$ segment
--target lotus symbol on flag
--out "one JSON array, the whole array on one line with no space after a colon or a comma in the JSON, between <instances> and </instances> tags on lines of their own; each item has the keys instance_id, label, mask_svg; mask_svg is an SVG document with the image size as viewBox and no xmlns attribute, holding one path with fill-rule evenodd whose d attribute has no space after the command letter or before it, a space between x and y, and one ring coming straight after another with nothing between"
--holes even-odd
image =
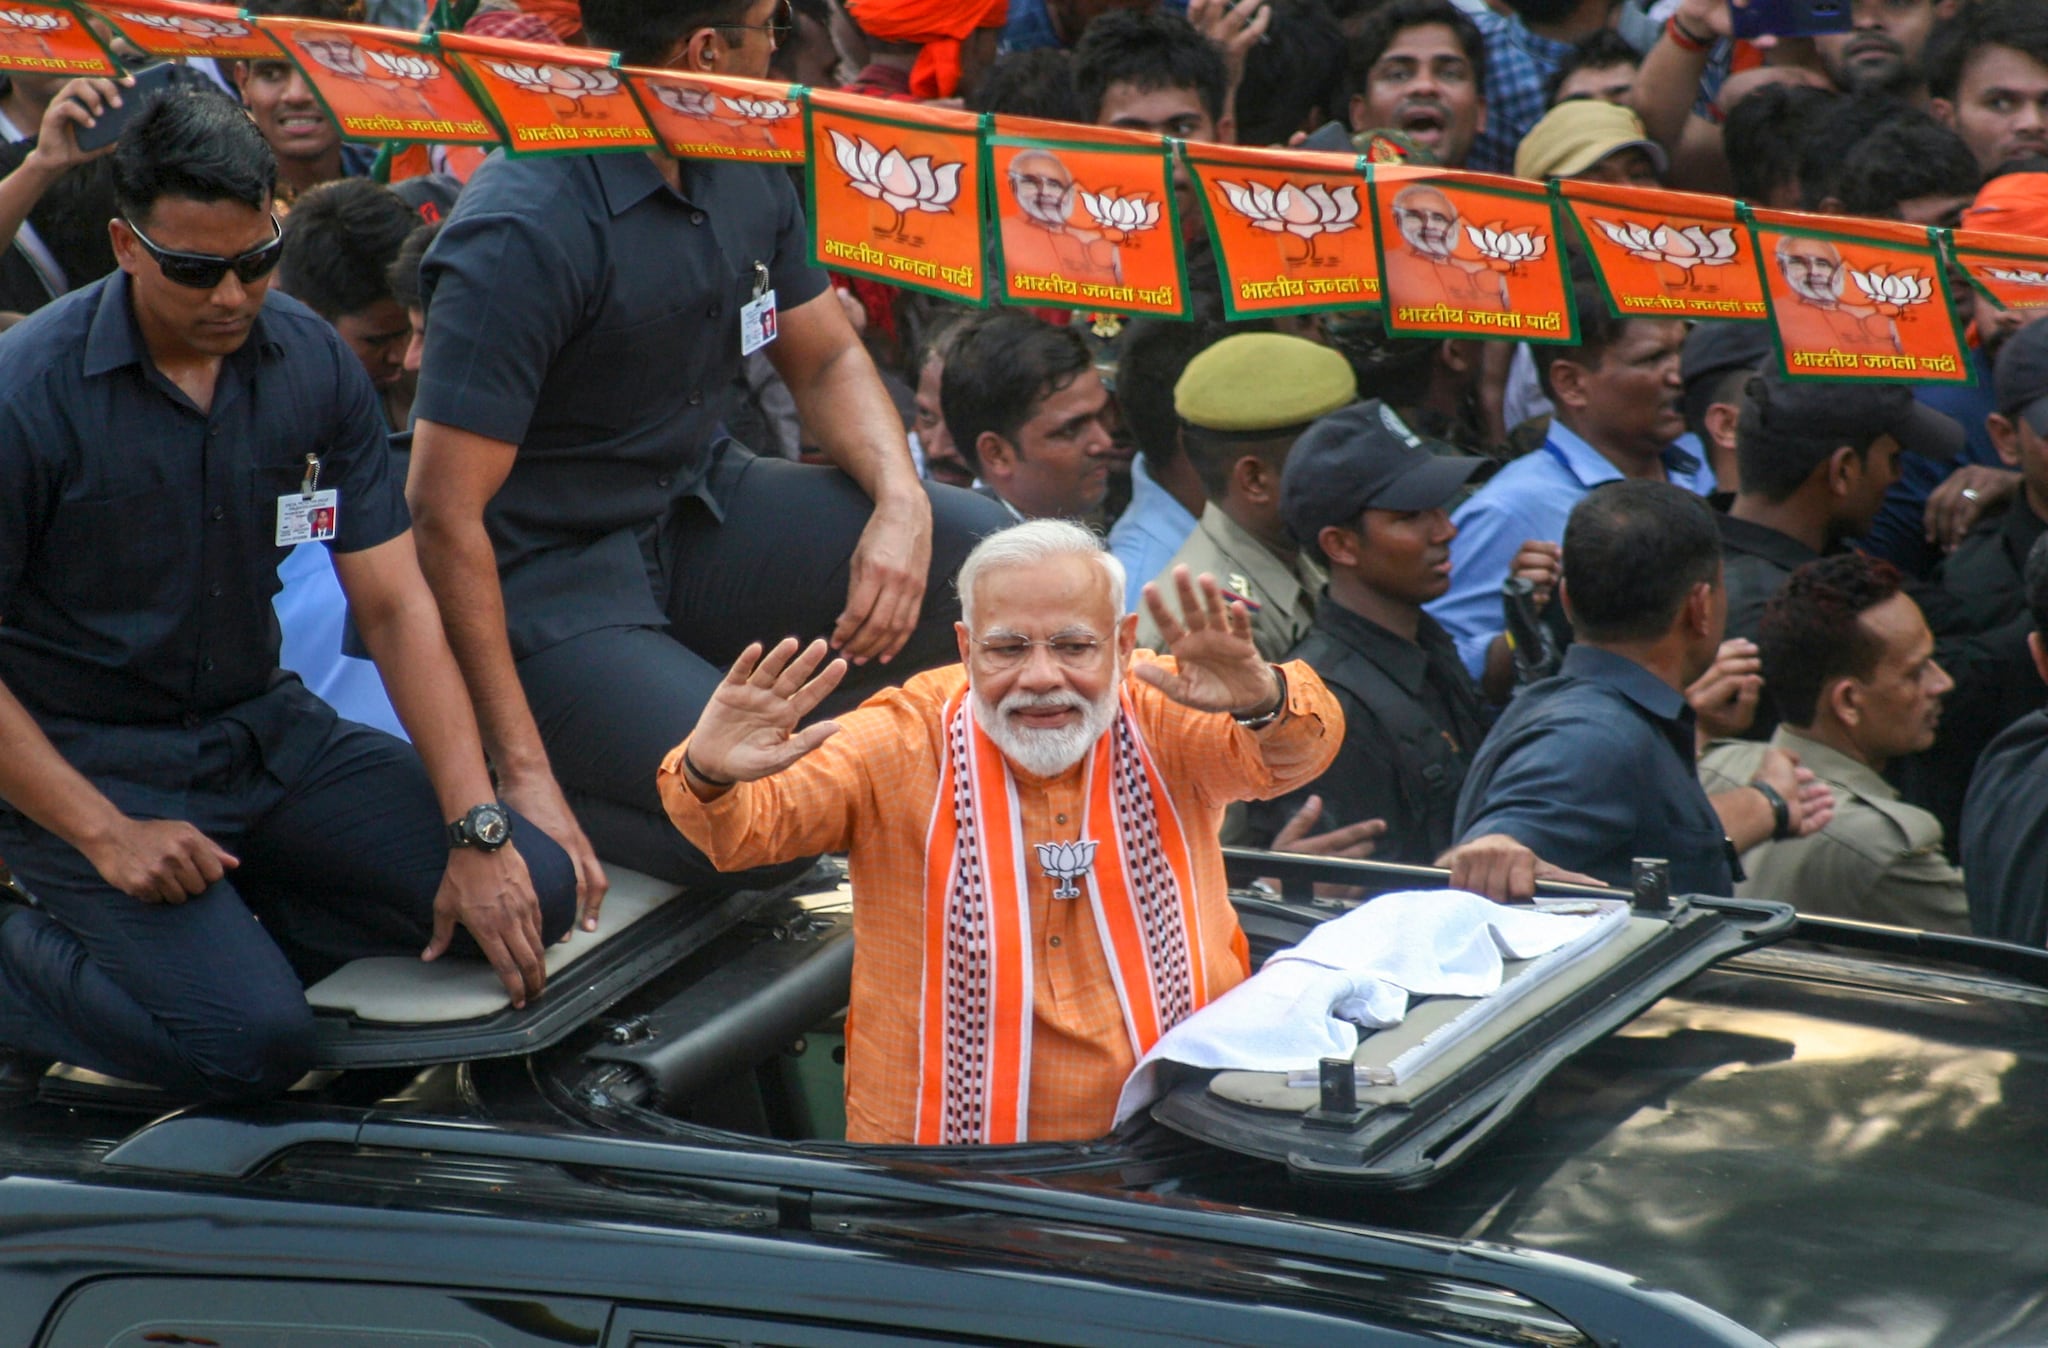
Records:
<instances>
[{"instance_id":1,"label":"lotus symbol on flag","mask_svg":"<svg viewBox=\"0 0 2048 1348\"><path fill-rule=\"evenodd\" d=\"M246 25L238 22L201 16L163 15L121 10L121 18L162 32L208 40L232 39L247 36L252 30Z\"/></svg>"},{"instance_id":2,"label":"lotus symbol on flag","mask_svg":"<svg viewBox=\"0 0 2048 1348\"><path fill-rule=\"evenodd\" d=\"M1113 243L1129 243L1133 235L1156 228L1160 219L1160 204L1149 200L1147 194L1141 193L1120 197L1113 191L1091 193L1084 190L1078 194L1083 208Z\"/></svg>"},{"instance_id":3,"label":"lotus symbol on flag","mask_svg":"<svg viewBox=\"0 0 2048 1348\"><path fill-rule=\"evenodd\" d=\"M0 9L0 21L21 29L34 32L48 32L60 30L69 26L70 20L67 16L54 13Z\"/></svg>"},{"instance_id":4,"label":"lotus symbol on flag","mask_svg":"<svg viewBox=\"0 0 2048 1348\"><path fill-rule=\"evenodd\" d=\"M364 50L348 39L335 38L306 37L299 39L298 44L305 53L326 70L352 80L366 81L371 78Z\"/></svg>"},{"instance_id":5,"label":"lotus symbol on flag","mask_svg":"<svg viewBox=\"0 0 2048 1348\"><path fill-rule=\"evenodd\" d=\"M658 101L670 110L682 116L700 120L713 120L717 114L717 101L710 92L697 88L649 81L647 86L652 90Z\"/></svg>"},{"instance_id":6,"label":"lotus symbol on flag","mask_svg":"<svg viewBox=\"0 0 2048 1348\"><path fill-rule=\"evenodd\" d=\"M402 53L390 53L372 50L368 54L369 58L394 81L419 86L438 78L442 71L436 63L422 56Z\"/></svg>"},{"instance_id":7,"label":"lotus symbol on flag","mask_svg":"<svg viewBox=\"0 0 2048 1348\"><path fill-rule=\"evenodd\" d=\"M770 122L786 120L796 115L797 106L788 100L747 97L733 98L721 97L719 101L741 117L752 122Z\"/></svg>"},{"instance_id":8,"label":"lotus symbol on flag","mask_svg":"<svg viewBox=\"0 0 2048 1348\"><path fill-rule=\"evenodd\" d=\"M1078 899L1082 892L1073 882L1089 873L1099 845L1096 841L1083 839L1071 842L1039 843L1034 847L1042 869L1047 876L1059 882L1052 895L1056 899Z\"/></svg>"},{"instance_id":9,"label":"lotus symbol on flag","mask_svg":"<svg viewBox=\"0 0 2048 1348\"><path fill-rule=\"evenodd\" d=\"M1476 250L1494 270L1509 275L1517 274L1522 263L1545 257L1548 250L1548 237L1529 227L1511 231L1502 220L1483 226L1466 226L1467 236Z\"/></svg>"},{"instance_id":10,"label":"lotus symbol on flag","mask_svg":"<svg viewBox=\"0 0 2048 1348\"><path fill-rule=\"evenodd\" d=\"M1262 231L1290 234L1303 240L1307 247L1301 258L1289 261L1312 263L1317 261L1316 240L1319 235L1340 233L1356 228L1360 209L1354 185L1331 189L1320 183L1301 186L1284 182L1276 188L1259 182L1241 183L1217 180L1231 209Z\"/></svg>"},{"instance_id":11,"label":"lotus symbol on flag","mask_svg":"<svg viewBox=\"0 0 2048 1348\"><path fill-rule=\"evenodd\" d=\"M2016 285L2034 287L2048 287L2048 272L2036 270L1987 267L1986 274L1997 280Z\"/></svg>"},{"instance_id":12,"label":"lotus symbol on flag","mask_svg":"<svg viewBox=\"0 0 2048 1348\"><path fill-rule=\"evenodd\" d=\"M960 191L961 162L934 164L930 156L905 157L897 147L884 152L863 137L851 137L829 127L836 163L846 175L853 190L887 205L897 213L893 223L879 233L913 244L923 241L907 236L908 222L914 213L950 214Z\"/></svg>"},{"instance_id":13,"label":"lotus symbol on flag","mask_svg":"<svg viewBox=\"0 0 2048 1348\"><path fill-rule=\"evenodd\" d=\"M1676 269L1679 274L1678 283L1681 288L1692 288L1696 285L1692 270L1697 267L1715 268L1730 265L1736 256L1738 248L1733 227L1706 229L1694 224L1674 229L1666 222L1651 226L1635 221L1618 222L1595 218L1594 222L1613 243L1641 260Z\"/></svg>"},{"instance_id":14,"label":"lotus symbol on flag","mask_svg":"<svg viewBox=\"0 0 2048 1348\"><path fill-rule=\"evenodd\" d=\"M52 50L41 35L67 28L71 22L69 16L55 13L6 9L0 9L0 22L34 35L45 56L54 56Z\"/></svg>"},{"instance_id":15,"label":"lotus symbol on flag","mask_svg":"<svg viewBox=\"0 0 2048 1348\"><path fill-rule=\"evenodd\" d=\"M1933 294L1932 280L1915 269L1897 273L1881 265L1865 272L1850 268L1849 275L1862 293L1875 304L1878 310L1893 318L1901 316L1907 308L1928 302Z\"/></svg>"},{"instance_id":16,"label":"lotus symbol on flag","mask_svg":"<svg viewBox=\"0 0 2048 1348\"><path fill-rule=\"evenodd\" d=\"M584 110L580 100L616 94L622 86L618 75L611 70L574 65L542 64L484 61L483 65L494 74L526 92L545 98L561 99L566 105L565 116L602 116L601 112Z\"/></svg>"}]
</instances>

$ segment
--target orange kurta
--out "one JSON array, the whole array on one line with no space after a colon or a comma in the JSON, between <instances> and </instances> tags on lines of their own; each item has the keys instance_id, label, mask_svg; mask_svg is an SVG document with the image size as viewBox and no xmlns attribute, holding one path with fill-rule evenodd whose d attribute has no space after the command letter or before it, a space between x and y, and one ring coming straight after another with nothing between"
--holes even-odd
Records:
<instances>
[{"instance_id":1,"label":"orange kurta","mask_svg":"<svg viewBox=\"0 0 2048 1348\"><path fill-rule=\"evenodd\" d=\"M847 851L854 893L855 949L847 1072L848 1137L857 1141L908 1143L915 1136L924 942L923 888L926 846L944 751L941 717L946 702L966 681L958 665L916 676L838 719L843 730L791 768L703 803L683 784L680 745L661 766L658 786L672 820L722 870L736 870L821 852ZM1290 715L1263 732L1246 731L1225 715L1182 708L1136 678L1128 683L1140 725L1187 833L1204 944L1197 952L1214 998L1245 978L1241 932L1229 900L1218 835L1223 810L1235 800L1278 796L1322 774L1343 739L1342 712L1312 670L1297 661L1286 665ZM1119 1090L1135 1063L1107 960L1087 901L1052 899L1053 881L1028 864L1032 919L1034 1002L1028 1135L1033 1140L1089 1139L1107 1132ZM1084 808L1084 764L1056 778L1036 778L1015 770L1027 858L1034 843L1078 840Z\"/></svg>"}]
</instances>

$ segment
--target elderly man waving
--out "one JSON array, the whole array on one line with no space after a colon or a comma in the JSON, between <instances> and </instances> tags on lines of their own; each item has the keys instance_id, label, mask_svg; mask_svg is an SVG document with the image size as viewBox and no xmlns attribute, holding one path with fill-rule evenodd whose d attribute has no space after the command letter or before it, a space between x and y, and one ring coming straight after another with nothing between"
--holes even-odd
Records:
<instances>
[{"instance_id":1,"label":"elderly man waving","mask_svg":"<svg viewBox=\"0 0 2048 1348\"><path fill-rule=\"evenodd\" d=\"M1155 660L1135 650L1136 615L1124 615L1122 568L1089 531L1046 519L985 538L961 569L960 665L921 674L837 720L795 729L842 676L821 643L748 649L718 689L690 737L667 757L659 784L671 818L720 868L735 869L831 850L850 849L856 933L847 1082L848 1137L881 1142L980 1143L1093 1138L1107 1131L1120 1086L1138 1058L1166 1029L1244 979L1248 951L1228 897L1217 833L1222 812L1234 800L1276 796L1321 774L1343 738L1341 711L1307 665L1271 666L1253 647L1247 613L1207 577L1176 570L1179 618L1151 585L1144 597L1173 657Z\"/></svg>"}]
</instances>

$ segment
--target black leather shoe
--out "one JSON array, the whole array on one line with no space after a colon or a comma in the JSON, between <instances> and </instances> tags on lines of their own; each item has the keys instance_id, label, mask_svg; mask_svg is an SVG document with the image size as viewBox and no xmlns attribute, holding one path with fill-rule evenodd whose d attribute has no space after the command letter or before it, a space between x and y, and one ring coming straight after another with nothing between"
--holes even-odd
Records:
<instances>
[{"instance_id":1,"label":"black leather shoe","mask_svg":"<svg viewBox=\"0 0 2048 1348\"><path fill-rule=\"evenodd\" d=\"M33 1055L24 1050L0 1046L0 1110L14 1109L33 1102L39 1089L42 1078L52 1064L52 1060Z\"/></svg>"}]
</instances>

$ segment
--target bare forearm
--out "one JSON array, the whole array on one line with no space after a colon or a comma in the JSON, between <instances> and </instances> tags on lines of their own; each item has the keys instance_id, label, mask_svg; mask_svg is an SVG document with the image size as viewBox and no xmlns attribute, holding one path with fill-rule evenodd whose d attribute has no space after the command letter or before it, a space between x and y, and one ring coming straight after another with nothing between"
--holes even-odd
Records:
<instances>
[{"instance_id":1,"label":"bare forearm","mask_svg":"<svg viewBox=\"0 0 2048 1348\"><path fill-rule=\"evenodd\" d=\"M1759 790L1746 786L1710 796L1710 801L1721 821L1724 832L1740 853L1773 838L1775 830L1775 812Z\"/></svg>"},{"instance_id":2,"label":"bare forearm","mask_svg":"<svg viewBox=\"0 0 2048 1348\"><path fill-rule=\"evenodd\" d=\"M1670 152L1678 151L1710 53L1689 51L1679 46L1667 33L1661 34L1642 64L1628 101L1641 118L1649 135Z\"/></svg>"},{"instance_id":3,"label":"bare forearm","mask_svg":"<svg viewBox=\"0 0 2048 1348\"><path fill-rule=\"evenodd\" d=\"M31 158L0 180L0 247L10 244L39 201L61 177L61 172L45 171L35 159Z\"/></svg>"},{"instance_id":4,"label":"bare forearm","mask_svg":"<svg viewBox=\"0 0 2048 1348\"><path fill-rule=\"evenodd\" d=\"M803 425L809 428L828 459L855 480L877 505L922 494L900 418L864 349L855 341L838 349L806 377L788 381Z\"/></svg>"},{"instance_id":5,"label":"bare forearm","mask_svg":"<svg viewBox=\"0 0 2048 1348\"><path fill-rule=\"evenodd\" d=\"M0 684L0 798L42 827L84 852L89 843L105 835L125 817L103 794L65 760L25 708L4 684Z\"/></svg>"},{"instance_id":6,"label":"bare forearm","mask_svg":"<svg viewBox=\"0 0 2048 1348\"><path fill-rule=\"evenodd\" d=\"M414 506L419 565L436 601L447 644L467 690L484 746L502 776L515 780L549 773L546 753L517 675L506 628L504 604L492 545L481 519L455 520Z\"/></svg>"},{"instance_id":7,"label":"bare forearm","mask_svg":"<svg viewBox=\"0 0 2048 1348\"><path fill-rule=\"evenodd\" d=\"M382 675L394 709L421 756L446 818L454 819L474 805L494 798L477 725L460 672L439 625L422 605L399 604L369 623L358 614L358 629Z\"/></svg>"}]
</instances>

